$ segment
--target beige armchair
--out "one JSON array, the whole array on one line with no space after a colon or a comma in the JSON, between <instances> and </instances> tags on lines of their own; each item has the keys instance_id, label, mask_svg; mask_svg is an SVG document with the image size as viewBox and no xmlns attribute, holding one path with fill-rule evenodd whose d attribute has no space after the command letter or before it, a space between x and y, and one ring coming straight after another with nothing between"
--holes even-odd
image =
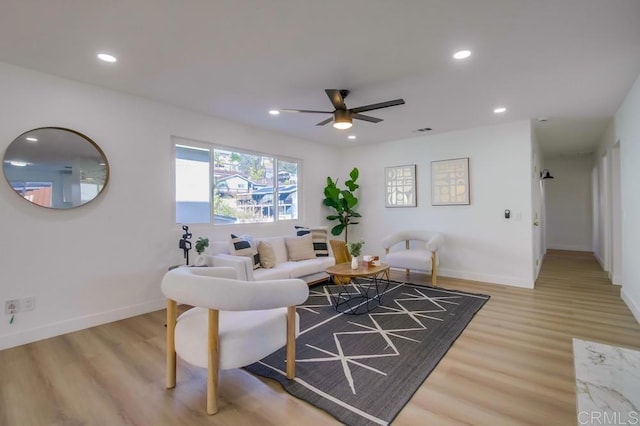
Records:
<instances>
[{"instance_id":1,"label":"beige armchair","mask_svg":"<svg viewBox=\"0 0 640 426\"><path fill-rule=\"evenodd\" d=\"M391 234L384 238L382 243L386 253L385 261L390 267L405 269L407 274L412 270L431 273L432 281L433 286L437 286L437 269L439 261L438 256L438 252L444 242L444 237L441 233L424 231L401 231Z\"/></svg>"},{"instance_id":2,"label":"beige armchair","mask_svg":"<svg viewBox=\"0 0 640 426\"><path fill-rule=\"evenodd\" d=\"M286 345L287 349L287 377L292 380L295 376L295 338L299 331L299 318L294 307L307 299L309 292L306 282L299 279L289 279L258 281L236 280L236 270L228 267L195 268L181 267L167 272L162 281L162 290L167 299L167 389L176 386L176 355L186 362L208 370L207 387L207 414L215 414L218 410L217 397L218 371L246 366L258 361ZM176 308L177 302L193 306L176 319Z\"/></svg>"},{"instance_id":3,"label":"beige armchair","mask_svg":"<svg viewBox=\"0 0 640 426\"><path fill-rule=\"evenodd\" d=\"M351 256L347 248L346 243L342 240L337 240L333 239L329 241L335 260L335 264L346 263L351 263ZM351 282L351 278L345 277L334 276L333 279L334 284L339 285L348 284Z\"/></svg>"}]
</instances>

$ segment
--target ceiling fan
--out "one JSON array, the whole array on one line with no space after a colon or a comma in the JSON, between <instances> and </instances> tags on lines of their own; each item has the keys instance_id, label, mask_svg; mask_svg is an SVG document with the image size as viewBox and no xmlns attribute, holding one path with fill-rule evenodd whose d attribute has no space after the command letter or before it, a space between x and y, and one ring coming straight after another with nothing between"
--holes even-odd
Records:
<instances>
[{"instance_id":1,"label":"ceiling fan","mask_svg":"<svg viewBox=\"0 0 640 426\"><path fill-rule=\"evenodd\" d=\"M367 105L349 109L346 106L344 100L350 92L349 90L325 89L325 91L335 109L334 111L301 110L299 109L281 109L280 112L289 112L333 114L333 116L316 124L318 126L323 126L333 121L333 127L340 129L348 129L352 127L352 120L357 119L373 123L377 123L384 120L377 118L361 114L363 112L380 109L403 104L405 103L403 99L397 99L379 103Z\"/></svg>"}]
</instances>

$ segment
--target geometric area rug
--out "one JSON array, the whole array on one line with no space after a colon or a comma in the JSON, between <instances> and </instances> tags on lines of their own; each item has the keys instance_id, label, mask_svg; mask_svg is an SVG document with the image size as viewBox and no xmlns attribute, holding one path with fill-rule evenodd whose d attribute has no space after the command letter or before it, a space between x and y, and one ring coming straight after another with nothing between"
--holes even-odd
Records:
<instances>
[{"instance_id":1,"label":"geometric area rug","mask_svg":"<svg viewBox=\"0 0 640 426\"><path fill-rule=\"evenodd\" d=\"M393 420L442 358L476 313L488 300L490 296L390 281L380 305L370 312L359 315L345 315L335 311L327 286L310 288L309 300L296 308L300 318L300 333L296 342L296 377L293 381L286 378L285 347L245 369L252 373L277 380L287 392L324 410L346 425L386 425Z\"/></svg>"}]
</instances>

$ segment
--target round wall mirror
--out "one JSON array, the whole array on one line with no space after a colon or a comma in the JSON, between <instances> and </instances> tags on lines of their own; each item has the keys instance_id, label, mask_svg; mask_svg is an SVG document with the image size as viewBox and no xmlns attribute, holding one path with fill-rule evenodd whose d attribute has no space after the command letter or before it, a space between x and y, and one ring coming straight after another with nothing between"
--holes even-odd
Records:
<instances>
[{"instance_id":1,"label":"round wall mirror","mask_svg":"<svg viewBox=\"0 0 640 426\"><path fill-rule=\"evenodd\" d=\"M86 136L73 130L55 127L43 127L26 132L16 138L6 149L3 160L4 176L15 192L25 199L39 206L56 209L65 209L77 207L87 203L96 198L103 190L108 182L109 170L106 156L96 143Z\"/></svg>"}]
</instances>

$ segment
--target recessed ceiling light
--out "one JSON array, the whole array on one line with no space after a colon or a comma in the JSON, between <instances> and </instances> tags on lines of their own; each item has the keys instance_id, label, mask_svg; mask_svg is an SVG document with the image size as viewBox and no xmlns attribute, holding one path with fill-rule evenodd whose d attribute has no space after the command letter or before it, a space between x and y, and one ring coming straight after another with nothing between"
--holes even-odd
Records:
<instances>
[{"instance_id":1,"label":"recessed ceiling light","mask_svg":"<svg viewBox=\"0 0 640 426\"><path fill-rule=\"evenodd\" d=\"M280 114L280 111L278 110L270 110L269 113L271 115L276 116Z\"/></svg>"},{"instance_id":2,"label":"recessed ceiling light","mask_svg":"<svg viewBox=\"0 0 640 426\"><path fill-rule=\"evenodd\" d=\"M499 107L495 108L493 112L497 114L503 113L506 112L506 108L504 107Z\"/></svg>"},{"instance_id":3,"label":"recessed ceiling light","mask_svg":"<svg viewBox=\"0 0 640 426\"><path fill-rule=\"evenodd\" d=\"M455 53L454 52L453 58L458 59L463 59L467 58L471 55L471 51L467 50L462 50Z\"/></svg>"},{"instance_id":4,"label":"recessed ceiling light","mask_svg":"<svg viewBox=\"0 0 640 426\"><path fill-rule=\"evenodd\" d=\"M23 167L27 166L28 163L23 161L10 161L10 164L13 166L19 167Z\"/></svg>"},{"instance_id":5,"label":"recessed ceiling light","mask_svg":"<svg viewBox=\"0 0 640 426\"><path fill-rule=\"evenodd\" d=\"M33 142L37 142L38 140L37 138L33 137L26 137L25 139L28 141Z\"/></svg>"},{"instance_id":6,"label":"recessed ceiling light","mask_svg":"<svg viewBox=\"0 0 640 426\"><path fill-rule=\"evenodd\" d=\"M348 139L353 140L357 139L356 138L356 136L354 135L350 135L349 134Z\"/></svg>"},{"instance_id":7,"label":"recessed ceiling light","mask_svg":"<svg viewBox=\"0 0 640 426\"><path fill-rule=\"evenodd\" d=\"M112 55L104 53L99 53L97 56L100 60L111 63L115 63L117 60L117 58Z\"/></svg>"}]
</instances>

